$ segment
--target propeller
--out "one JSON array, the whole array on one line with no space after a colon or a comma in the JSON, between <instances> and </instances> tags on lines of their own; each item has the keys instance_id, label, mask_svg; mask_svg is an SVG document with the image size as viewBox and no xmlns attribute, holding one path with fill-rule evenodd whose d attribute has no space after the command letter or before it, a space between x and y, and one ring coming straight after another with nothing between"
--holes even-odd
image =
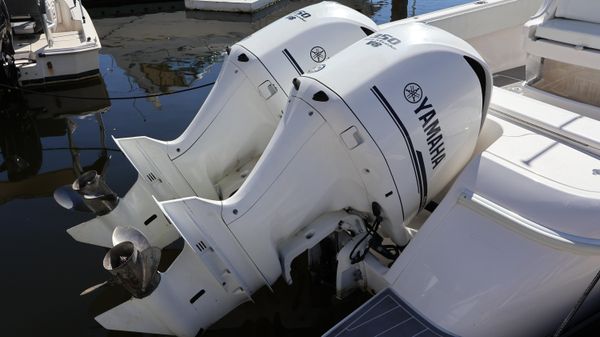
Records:
<instances>
[{"instance_id":1,"label":"propeller","mask_svg":"<svg viewBox=\"0 0 600 337\"><path fill-rule=\"evenodd\" d=\"M88 288L82 292L81 291L80 296L84 296L89 294L105 286L110 284L110 282L108 280L101 283Z\"/></svg>"},{"instance_id":2,"label":"propeller","mask_svg":"<svg viewBox=\"0 0 600 337\"><path fill-rule=\"evenodd\" d=\"M64 185L55 189L53 196L56 202L62 207L68 210L73 210L85 212L89 212L93 211L86 205L84 198L80 194L73 190L71 185Z\"/></svg>"},{"instance_id":3,"label":"propeller","mask_svg":"<svg viewBox=\"0 0 600 337\"><path fill-rule=\"evenodd\" d=\"M64 185L55 190L54 194L54 198L59 205L66 209L71 210L92 212L98 215L103 215L107 214L114 209L118 205L119 199L117 195L108 186L101 175L94 170L86 171L74 181L72 185Z\"/></svg>"},{"instance_id":4,"label":"propeller","mask_svg":"<svg viewBox=\"0 0 600 337\"><path fill-rule=\"evenodd\" d=\"M150 247L151 246L148 240L143 233L136 229L131 227L118 226L113 230L112 239L113 246L117 246L119 244L123 242L128 241L132 242L137 250L142 251Z\"/></svg>"},{"instance_id":5,"label":"propeller","mask_svg":"<svg viewBox=\"0 0 600 337\"><path fill-rule=\"evenodd\" d=\"M103 267L112 275L109 280L84 290L80 295L85 295L93 292L107 285L111 285L118 284L122 286L136 298L142 298L151 294L158 285L160 281L160 273L158 273L158 267L161 255L161 250L157 247L153 247L143 233L134 228L118 226L113 232L112 239L114 247L107 252L103 260Z\"/></svg>"}]
</instances>

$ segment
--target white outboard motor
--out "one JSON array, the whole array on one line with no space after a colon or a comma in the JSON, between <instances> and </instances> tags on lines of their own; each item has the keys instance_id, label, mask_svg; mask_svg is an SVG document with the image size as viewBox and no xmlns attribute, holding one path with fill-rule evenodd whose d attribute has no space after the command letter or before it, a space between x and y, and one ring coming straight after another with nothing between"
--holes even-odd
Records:
<instances>
[{"instance_id":1,"label":"white outboard motor","mask_svg":"<svg viewBox=\"0 0 600 337\"><path fill-rule=\"evenodd\" d=\"M115 141L139 173L138 181L110 214L105 215L69 229L69 233L78 241L110 247L112 230L118 225L126 224L142 231L154 246L164 247L180 236L161 214L152 197L162 200L193 196L217 200L228 198L237 191L256 163L272 136L284 110L292 85L292 79L326 60L348 46L375 31L378 26L365 15L334 2L323 2L292 13L276 21L231 47L216 84L198 113L185 132L173 141L165 142L145 137L122 138Z\"/></svg>"},{"instance_id":2,"label":"white outboard motor","mask_svg":"<svg viewBox=\"0 0 600 337\"><path fill-rule=\"evenodd\" d=\"M334 232L352 233L351 237L338 253L338 287L366 287L369 279L356 276L369 261L374 261L372 250L378 250L381 239L391 240L396 248L407 245L412 235L405 226L438 192L454 178L472 154L488 106L491 90L491 76L486 64L470 45L445 31L423 24L413 23L394 27L366 37L327 61L296 78L283 119L257 164L237 193L221 202L194 197L158 203L164 212L186 241L183 251L161 278L161 282L154 292L142 299L133 298L95 318L108 329L191 336L209 326L241 303L251 300L252 294L264 285L270 287L282 275L291 283L289 270L293 259ZM403 259L401 255L392 257L398 263ZM387 270L386 264L379 265L379 270Z\"/></svg>"}]
</instances>

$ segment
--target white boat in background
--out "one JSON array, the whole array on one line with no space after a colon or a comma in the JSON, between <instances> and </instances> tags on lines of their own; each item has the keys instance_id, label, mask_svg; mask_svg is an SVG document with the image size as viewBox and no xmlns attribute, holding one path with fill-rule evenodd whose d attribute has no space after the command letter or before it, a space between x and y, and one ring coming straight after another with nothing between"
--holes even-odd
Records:
<instances>
[{"instance_id":1,"label":"white boat in background","mask_svg":"<svg viewBox=\"0 0 600 337\"><path fill-rule=\"evenodd\" d=\"M99 66L98 56L101 44L92 21L87 12L79 0L72 1L62 0L5 0L11 19L11 23L13 30L14 64L18 71L18 82L22 85L46 84L67 81L77 80L97 75Z\"/></svg>"},{"instance_id":2,"label":"white boat in background","mask_svg":"<svg viewBox=\"0 0 600 337\"><path fill-rule=\"evenodd\" d=\"M357 289L378 294L330 330L325 336L547 336L582 320L599 309L600 289L594 287L600 267L600 108L597 99L600 88L600 1L584 0L488 0L465 5L379 26L364 16L338 4L324 2L289 14L231 47L216 86L183 136L167 143L142 136L115 140L140 174L131 191L117 202L98 174L84 174L73 186L78 193L60 201L63 206L92 202L96 218L68 230L79 241L110 247L103 264L111 274L110 284L122 284L134 297L95 318L108 329L193 337L252 296L260 287L270 287L281 277L291 284L291 262L308 249L311 263L317 263L328 250L319 248L324 241L335 247L337 296L341 299ZM156 272L161 249L180 236L186 241L183 250L164 273Z\"/></svg>"}]
</instances>

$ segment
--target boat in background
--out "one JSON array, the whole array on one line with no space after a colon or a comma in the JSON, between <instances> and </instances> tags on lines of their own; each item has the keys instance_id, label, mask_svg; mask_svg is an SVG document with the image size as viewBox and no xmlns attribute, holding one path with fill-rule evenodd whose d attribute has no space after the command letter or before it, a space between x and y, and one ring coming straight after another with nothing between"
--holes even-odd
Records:
<instances>
[{"instance_id":1,"label":"boat in background","mask_svg":"<svg viewBox=\"0 0 600 337\"><path fill-rule=\"evenodd\" d=\"M590 0L491 0L481 1L379 26L343 6L326 2L295 11L231 47L216 86L187 130L177 139L166 142L142 136L115 140L139 173L138 182L119 202L95 211L97 218L67 230L77 240L110 248L102 263L111 276L105 284L120 284L133 297L96 317L103 326L112 330L194 336L244 302L250 302L261 287L271 288L280 277L290 284L292 262L308 250L310 267L329 260L338 299L358 290L377 294L324 335L328 336L556 336L599 309L600 228L597 224L600 204L600 108L594 101L598 82L595 74L600 47L600 3ZM94 183L102 180L96 175L84 175L74 184L91 188L72 195L83 200L113 196ZM181 253L164 272L157 272L161 249L180 237L186 242Z\"/></svg>"},{"instance_id":2,"label":"boat in background","mask_svg":"<svg viewBox=\"0 0 600 337\"><path fill-rule=\"evenodd\" d=\"M121 1L117 0L86 0L86 4L87 8L93 8L104 7L106 8L118 6L122 6L125 4ZM134 0L132 1L128 1L126 5L141 5L145 6L148 5L152 5L156 3L168 4L171 2L182 2L178 0Z\"/></svg>"},{"instance_id":3,"label":"boat in background","mask_svg":"<svg viewBox=\"0 0 600 337\"><path fill-rule=\"evenodd\" d=\"M23 86L56 83L83 79L99 75L99 63L98 56L101 44L92 21L90 17L80 1L52 0L4 0L9 13L13 34L13 62L3 65L16 67L19 84Z\"/></svg>"}]
</instances>

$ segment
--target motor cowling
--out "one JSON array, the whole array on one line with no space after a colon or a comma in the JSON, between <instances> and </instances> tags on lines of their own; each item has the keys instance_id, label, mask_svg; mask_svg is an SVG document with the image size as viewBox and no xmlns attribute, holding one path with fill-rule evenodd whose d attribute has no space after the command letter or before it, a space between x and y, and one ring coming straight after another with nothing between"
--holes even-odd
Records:
<instances>
[{"instance_id":1,"label":"motor cowling","mask_svg":"<svg viewBox=\"0 0 600 337\"><path fill-rule=\"evenodd\" d=\"M199 185L196 180L209 181L214 184L237 165L259 157L272 135L283 113L292 85L292 79L335 55L346 47L377 30L378 26L369 17L338 3L326 1L290 13L231 46L214 88L194 120L181 136L169 143L169 155L192 186ZM214 194L204 192L203 188L197 187L198 195L202 197L217 198ZM213 162L205 168L199 167L198 162Z\"/></svg>"},{"instance_id":2,"label":"motor cowling","mask_svg":"<svg viewBox=\"0 0 600 337\"><path fill-rule=\"evenodd\" d=\"M491 73L482 57L466 42L443 30L422 23L413 23L396 26L366 37L338 54L334 59L308 71L307 75L297 78L302 85L292 95L314 106L334 131L352 158L371 197L383 207L390 220L385 229L401 245L408 240L403 227L456 176L472 155L489 103L492 85ZM351 74L353 80L339 74Z\"/></svg>"}]
</instances>

